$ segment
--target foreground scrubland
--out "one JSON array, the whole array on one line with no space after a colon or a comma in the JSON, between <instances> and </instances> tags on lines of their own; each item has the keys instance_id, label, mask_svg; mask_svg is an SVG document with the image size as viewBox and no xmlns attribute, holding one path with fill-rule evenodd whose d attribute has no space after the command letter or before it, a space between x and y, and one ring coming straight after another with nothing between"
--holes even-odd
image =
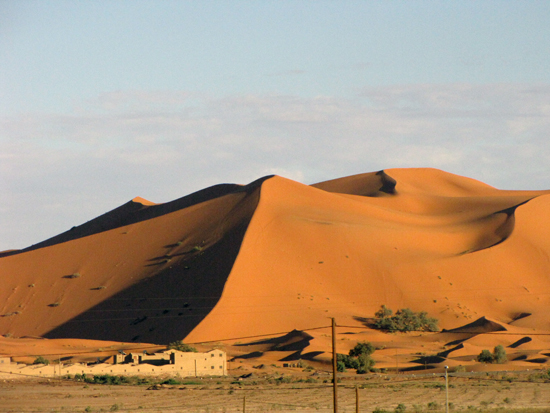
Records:
<instances>
[{"instance_id":1,"label":"foreground scrubland","mask_svg":"<svg viewBox=\"0 0 550 413\"><path fill-rule=\"evenodd\" d=\"M115 411L138 412L242 412L244 406L247 412L277 411L282 412L332 412L332 386L328 372L300 373L294 374L254 374L245 378L235 376L198 379L180 379L177 384L162 384L163 378L145 380L139 385L94 384L81 379L75 380L13 379L0 382L0 412L102 412ZM475 374L450 377L449 399L450 411L526 413L550 411L550 382L545 371L538 372ZM365 376L345 375L339 381L339 412L355 412L357 393L361 412L424 412L428 413L445 411L445 393L444 378L440 375L370 375Z\"/></svg>"}]
</instances>

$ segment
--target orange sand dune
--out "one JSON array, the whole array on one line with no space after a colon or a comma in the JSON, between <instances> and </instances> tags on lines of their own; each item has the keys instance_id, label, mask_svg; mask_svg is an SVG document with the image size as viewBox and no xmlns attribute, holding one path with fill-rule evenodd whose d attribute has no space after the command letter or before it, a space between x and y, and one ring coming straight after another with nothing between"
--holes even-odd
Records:
<instances>
[{"instance_id":1,"label":"orange sand dune","mask_svg":"<svg viewBox=\"0 0 550 413\"><path fill-rule=\"evenodd\" d=\"M431 169L392 169L332 180L308 186L277 176L263 178L246 186L219 185L166 204L156 204L139 198L61 235L21 251L5 253L0 259L0 276L4 285L0 292L0 333L14 337L35 336L161 343L183 338L192 343L209 341L303 330L312 336L300 353L320 354L330 342L325 336L306 330L329 325L331 316L340 324L363 329L342 338L343 348L352 348L354 340L365 339L402 345L407 341L368 329L361 320L371 317L383 303L393 309L408 307L440 319L440 327L451 330L483 318L518 334L505 340L511 345L525 333L550 330L550 317L547 310L550 299L550 191L502 191L474 180ZM474 347L484 346L483 337L448 332L437 338L445 348L452 334ZM547 343L546 337L536 343Z\"/></svg>"},{"instance_id":2,"label":"orange sand dune","mask_svg":"<svg viewBox=\"0 0 550 413\"><path fill-rule=\"evenodd\" d=\"M535 292L550 293L550 281L546 276L550 267L544 251L550 251L550 245L530 245L523 228L531 225L536 238L549 229L548 214L540 209L539 202L549 206L550 198L542 191L500 191L475 181L433 170L388 170L383 174L371 174L318 184L310 187L278 177L264 181L259 204L252 219L220 301L213 310L189 336L191 341L200 341L217 334L221 336L236 336L306 328L328 324L328 317L335 317L339 323L359 325L354 316L370 318L383 303L392 308L408 307L418 311L423 310L440 319L443 327L454 328L485 315L507 322L521 312L535 313L534 305L541 300L537 308L542 314L547 302ZM377 188L384 187L384 182L396 181L395 188L381 193ZM539 209L535 215L528 212L534 205ZM336 192L337 184L341 184L342 192Z\"/></svg>"}]
</instances>

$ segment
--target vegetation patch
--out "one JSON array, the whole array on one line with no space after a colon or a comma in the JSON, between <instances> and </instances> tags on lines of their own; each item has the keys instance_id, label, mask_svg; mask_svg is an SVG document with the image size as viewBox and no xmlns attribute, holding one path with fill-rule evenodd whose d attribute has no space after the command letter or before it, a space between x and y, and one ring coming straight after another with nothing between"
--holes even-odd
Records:
<instances>
[{"instance_id":1,"label":"vegetation patch","mask_svg":"<svg viewBox=\"0 0 550 413\"><path fill-rule=\"evenodd\" d=\"M502 345L498 345L494 347L493 353L485 349L481 351L477 358L479 362L487 363L502 364L507 361L506 352Z\"/></svg>"},{"instance_id":2,"label":"vegetation patch","mask_svg":"<svg viewBox=\"0 0 550 413\"><path fill-rule=\"evenodd\" d=\"M34 360L33 365L43 364L45 365L49 365L50 363L51 362L43 357L43 356L39 356Z\"/></svg>"},{"instance_id":3,"label":"vegetation patch","mask_svg":"<svg viewBox=\"0 0 550 413\"><path fill-rule=\"evenodd\" d=\"M384 305L382 305L380 310L375 313L375 318L374 327L389 332L428 331L433 332L439 331L437 319L428 317L426 312L414 312L408 308L400 309L394 315L392 310Z\"/></svg>"},{"instance_id":4,"label":"vegetation patch","mask_svg":"<svg viewBox=\"0 0 550 413\"><path fill-rule=\"evenodd\" d=\"M184 352L197 352L196 348L184 343L182 343L184 342L180 340L171 343L168 345L168 349L172 349Z\"/></svg>"},{"instance_id":5,"label":"vegetation patch","mask_svg":"<svg viewBox=\"0 0 550 413\"><path fill-rule=\"evenodd\" d=\"M357 374L364 374L370 371L374 371L375 362L371 356L375 352L375 347L369 342L359 342L354 348L350 350L348 355L338 354L337 357L337 367L338 371L343 372L348 368L357 370Z\"/></svg>"}]
</instances>

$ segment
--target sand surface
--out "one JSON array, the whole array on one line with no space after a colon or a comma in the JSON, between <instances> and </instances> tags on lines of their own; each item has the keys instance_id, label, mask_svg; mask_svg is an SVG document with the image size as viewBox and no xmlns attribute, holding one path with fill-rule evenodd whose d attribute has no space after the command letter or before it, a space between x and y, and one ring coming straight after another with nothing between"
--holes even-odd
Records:
<instances>
[{"instance_id":1,"label":"sand surface","mask_svg":"<svg viewBox=\"0 0 550 413\"><path fill-rule=\"evenodd\" d=\"M236 356L246 356L255 360L308 359L326 362L330 357L330 330L311 330L328 326L333 316L338 322L339 345L345 353L358 341L369 340L386 349L375 353L379 365L390 367L401 361L404 369L424 365L413 357L423 353L438 354L446 364L475 366L474 358L482 349L504 344L515 368L546 364L549 351L550 316L547 310L550 302L550 191L502 191L475 180L432 169L391 169L323 182L309 186L277 176L266 177L247 185L219 185L162 205L138 198L89 222L22 251L6 251L0 258L0 335L0 355L49 354L68 348L53 339L104 340L121 344L76 344L90 348L143 343L165 344L180 339L195 343L219 342ZM390 335L368 328L369 321L382 304L395 310L407 307L438 319L440 328L457 331L436 334L416 333ZM280 343L257 344L259 335L268 335ZM300 338L285 336L296 329ZM21 337L44 337L52 340L25 339Z\"/></svg>"}]
</instances>

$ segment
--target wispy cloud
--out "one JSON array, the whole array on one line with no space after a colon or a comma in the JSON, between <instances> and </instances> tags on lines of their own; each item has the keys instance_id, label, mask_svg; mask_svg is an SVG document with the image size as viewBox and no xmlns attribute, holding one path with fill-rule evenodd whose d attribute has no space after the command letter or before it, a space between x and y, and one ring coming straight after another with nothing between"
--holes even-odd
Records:
<instances>
[{"instance_id":1,"label":"wispy cloud","mask_svg":"<svg viewBox=\"0 0 550 413\"><path fill-rule=\"evenodd\" d=\"M550 85L486 85L453 84L449 85L413 85L365 88L353 99L330 97L304 98L295 96L265 95L232 96L221 99L183 92L149 92L121 91L102 95L91 101L80 102L71 113L32 113L0 119L0 168L3 199L0 217L0 249L27 246L92 218L138 195L160 202L171 200L207 186L223 182L246 183L266 174L276 173L307 183L384 168L429 166L472 177L502 188L549 188L550 140Z\"/></svg>"}]
</instances>

